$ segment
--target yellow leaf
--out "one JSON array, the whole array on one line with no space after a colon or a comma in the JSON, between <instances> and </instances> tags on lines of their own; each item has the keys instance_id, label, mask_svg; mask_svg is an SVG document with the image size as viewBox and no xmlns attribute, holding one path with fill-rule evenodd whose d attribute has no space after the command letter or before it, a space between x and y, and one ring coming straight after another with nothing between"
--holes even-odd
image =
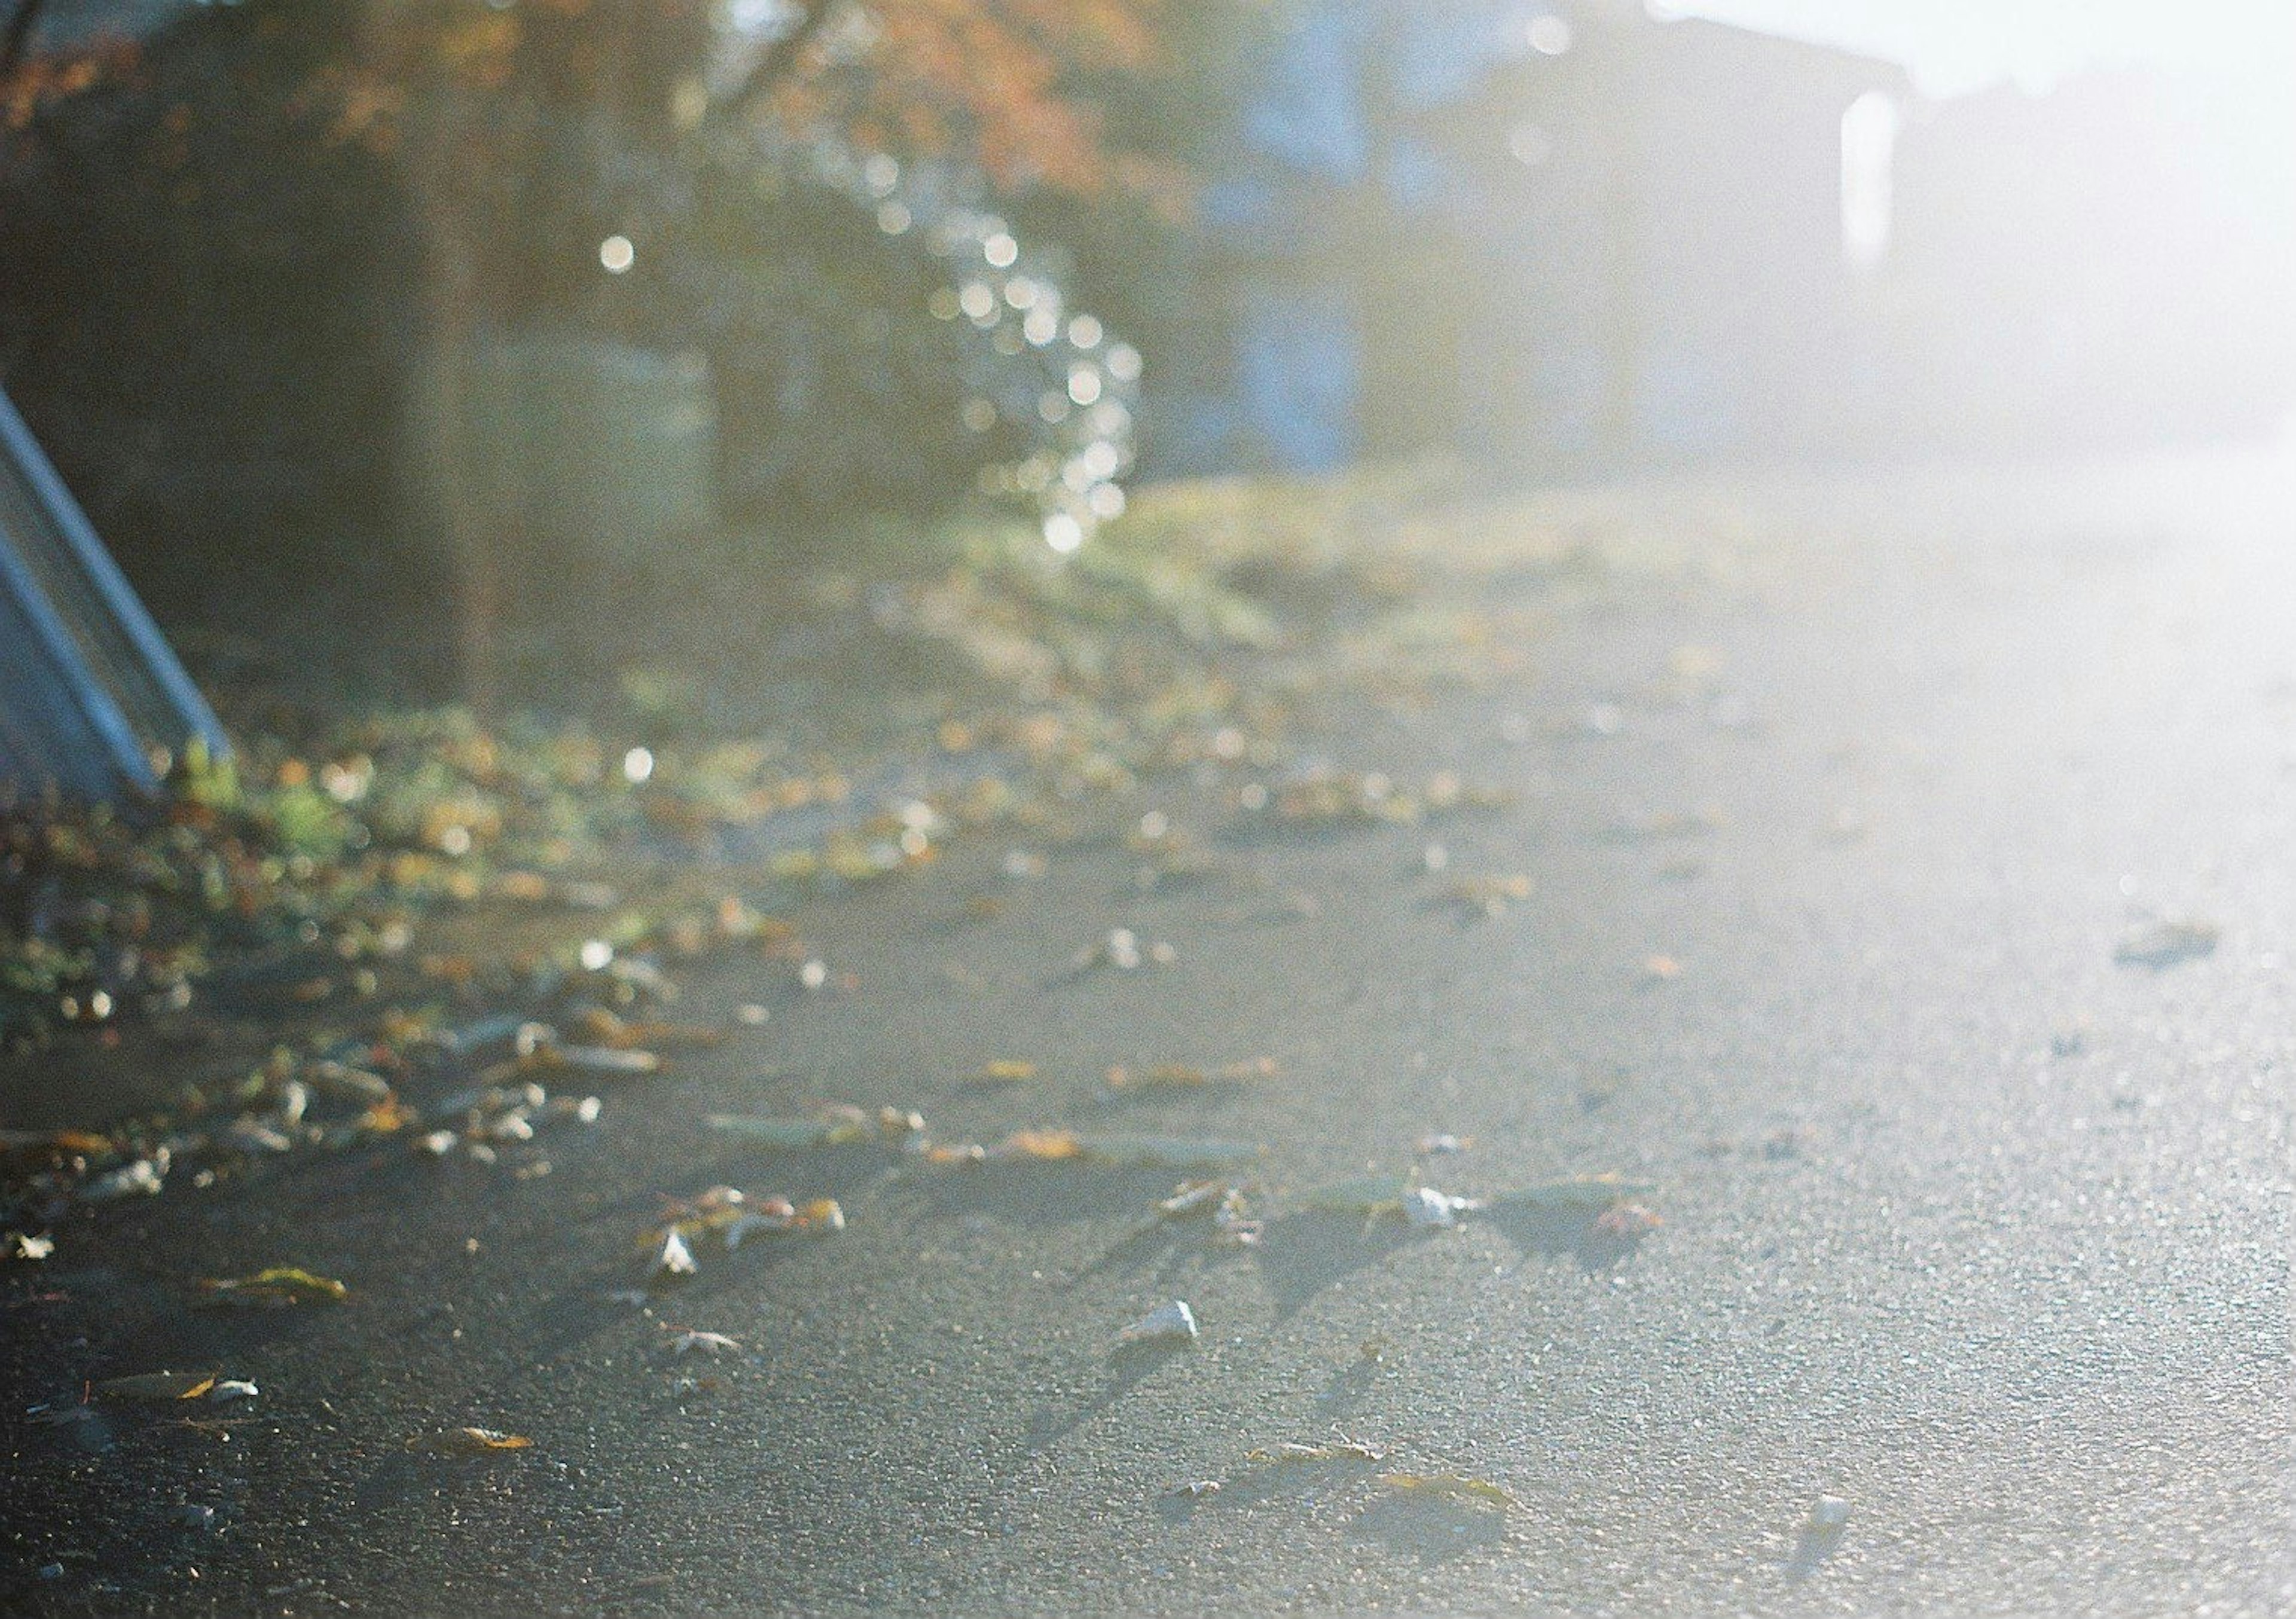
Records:
<instances>
[{"instance_id":1,"label":"yellow leaf","mask_svg":"<svg viewBox=\"0 0 2296 1619\"><path fill-rule=\"evenodd\" d=\"M1420 1475L1406 1473L1382 1474L1380 1482L1396 1490L1423 1494L1431 1498L1509 1509L1520 1504L1512 1492L1496 1484L1456 1474Z\"/></svg>"},{"instance_id":2,"label":"yellow leaf","mask_svg":"<svg viewBox=\"0 0 2296 1619\"><path fill-rule=\"evenodd\" d=\"M1054 1130L1023 1130L1013 1132L997 1151L999 1156L1048 1161L1067 1160L1082 1156L1083 1149L1073 1132Z\"/></svg>"},{"instance_id":3,"label":"yellow leaf","mask_svg":"<svg viewBox=\"0 0 2296 1619\"><path fill-rule=\"evenodd\" d=\"M408 1448L435 1454L472 1456L524 1449L532 1445L529 1437L472 1427L464 1427L419 1436L408 1442Z\"/></svg>"},{"instance_id":4,"label":"yellow leaf","mask_svg":"<svg viewBox=\"0 0 2296 1619\"><path fill-rule=\"evenodd\" d=\"M202 1280L201 1287L227 1302L257 1302L287 1304L308 1302L342 1303L348 1297L349 1290L343 1282L292 1266L274 1266L243 1278Z\"/></svg>"}]
</instances>

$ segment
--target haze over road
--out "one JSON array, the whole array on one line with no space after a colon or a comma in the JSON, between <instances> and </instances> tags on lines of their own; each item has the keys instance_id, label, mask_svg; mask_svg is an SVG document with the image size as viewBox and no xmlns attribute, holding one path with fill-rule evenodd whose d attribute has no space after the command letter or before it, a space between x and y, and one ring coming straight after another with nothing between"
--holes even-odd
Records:
<instances>
[{"instance_id":1,"label":"haze over road","mask_svg":"<svg viewBox=\"0 0 2296 1619\"><path fill-rule=\"evenodd\" d=\"M202 1198L176 1191L113 1216L9 1292L70 1295L7 1313L6 1601L31 1611L941 1612L2277 1613L2292 1608L2289 1108L2296 1051L2296 534L2286 462L2231 456L2054 474L1931 472L1567 493L1535 503L1597 561L1563 574L1481 558L1486 604L1529 670L1417 707L1357 701L1326 740L1336 765L1509 789L1513 805L1417 826L1255 830L1213 797L1163 790L1110 812L1111 833L1156 809L1205 838L1214 871L1143 893L1119 836L1047 847L1041 878L1005 880L1006 834L796 919L853 991L789 1001L738 1041L608 1099L606 1118L534 1180L386 1159L318 1160ZM1144 1221L1176 1173L1050 1164L939 1171L864 1147L775 1154L703 1129L707 1112L775 1112L816 1096L921 1108L939 1138L993 1141L1030 1124L1264 1141L1259 1247L1216 1248L1200 1224ZM1476 1196L1576 1172L1647 1179L1661 1227L1629 1247L1489 1214L1429 1232L1308 1208L1314 1187L1418 1165L1415 1182ZM719 1183L841 1200L842 1234L719 1256L648 1312L611 1303L658 1198ZM92 1374L225 1361L264 1395L227 1442L159 1443L125 1417L46 1429L21 1413ZM357 1282L355 1308L226 1316L187 1312L167 1275L227 1275L285 1258ZM1196 1092L1111 1096L1107 1068L1266 1057L1275 1076ZM406 1435L448 1421L530 1435L532 1449L496 1460L409 1456ZM1125 1324L1177 1296L1202 1325L1193 1348L1111 1353ZM1077 974L1074 955L1119 926L1176 947L1170 965ZM679 1015L727 1023L759 986L732 964L690 977ZM2215 927L2214 948L2159 967L2114 959L2161 919ZM1246 1451L1340 1435L1390 1457L1248 1464ZM1522 875L1530 892L1483 911L1443 899L1447 883ZM734 1335L738 1354L668 1360L660 1323ZM1381 1483L1395 1473L1496 1484L1513 1505ZM962 1076L1025 1058L1043 1077L991 1091ZM1849 1503L1838 1533L1805 1527L1821 1494ZM1472 1138L1456 1156L1414 1157L1431 1132ZM214 1505L216 1528L177 1527L184 1503Z\"/></svg>"}]
</instances>

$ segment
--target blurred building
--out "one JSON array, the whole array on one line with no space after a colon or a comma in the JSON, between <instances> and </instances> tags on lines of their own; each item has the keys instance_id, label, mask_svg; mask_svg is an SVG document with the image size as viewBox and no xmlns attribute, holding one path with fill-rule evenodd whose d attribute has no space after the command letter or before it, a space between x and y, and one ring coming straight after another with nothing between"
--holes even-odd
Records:
<instances>
[{"instance_id":1,"label":"blurred building","mask_svg":"<svg viewBox=\"0 0 2296 1619\"><path fill-rule=\"evenodd\" d=\"M2130 75L2082 81L2042 99L2011 91L1925 104L1894 64L1702 20L1655 19L1637 0L1313 0L1255 78L1237 115L1233 160L1207 192L1193 339L1162 356L1153 457L1166 470L1331 467L1352 459L1454 451L1529 474L1651 461L1816 459L1940 451L2041 451L2253 428L2286 408L2290 323L2272 278L2287 262L2286 228L2266 189L2243 195L2198 120L2160 86Z\"/></svg>"}]
</instances>

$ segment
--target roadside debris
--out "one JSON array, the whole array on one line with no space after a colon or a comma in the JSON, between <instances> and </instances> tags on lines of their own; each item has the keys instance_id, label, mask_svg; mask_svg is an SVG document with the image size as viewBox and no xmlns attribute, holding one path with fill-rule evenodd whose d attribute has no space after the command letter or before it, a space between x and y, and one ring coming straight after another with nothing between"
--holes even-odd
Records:
<instances>
[{"instance_id":1,"label":"roadside debris","mask_svg":"<svg viewBox=\"0 0 2296 1619\"><path fill-rule=\"evenodd\" d=\"M53 1236L11 1231L6 1235L7 1258L26 1262L44 1261L53 1256L55 1251L55 1243Z\"/></svg>"},{"instance_id":2,"label":"roadside debris","mask_svg":"<svg viewBox=\"0 0 2296 1619\"><path fill-rule=\"evenodd\" d=\"M2123 936L2114 950L2115 962L2159 969L2212 954L2220 941L2221 929L2213 923L2194 920L2162 920L2134 928Z\"/></svg>"},{"instance_id":3,"label":"roadside debris","mask_svg":"<svg viewBox=\"0 0 2296 1619\"><path fill-rule=\"evenodd\" d=\"M1118 1338L1119 1346L1195 1342L1200 1335L1195 1315L1185 1301L1173 1299L1157 1307L1123 1329Z\"/></svg>"},{"instance_id":4,"label":"roadside debris","mask_svg":"<svg viewBox=\"0 0 2296 1619\"><path fill-rule=\"evenodd\" d=\"M1004 1086L1030 1082L1037 1077L1038 1067L1033 1060L998 1059L990 1061L967 1077L967 1083L981 1086Z\"/></svg>"},{"instance_id":5,"label":"roadside debris","mask_svg":"<svg viewBox=\"0 0 2296 1619\"><path fill-rule=\"evenodd\" d=\"M1174 1488L1167 1493L1177 1498L1194 1500L1207 1499L1218 1494L1224 1486L1218 1480L1197 1480Z\"/></svg>"}]
</instances>

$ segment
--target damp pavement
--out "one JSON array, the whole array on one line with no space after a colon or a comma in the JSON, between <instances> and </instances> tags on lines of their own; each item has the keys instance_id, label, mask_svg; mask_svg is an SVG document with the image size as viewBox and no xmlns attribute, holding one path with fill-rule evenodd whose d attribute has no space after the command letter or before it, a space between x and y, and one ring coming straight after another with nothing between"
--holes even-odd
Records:
<instances>
[{"instance_id":1,"label":"damp pavement","mask_svg":"<svg viewBox=\"0 0 2296 1619\"><path fill-rule=\"evenodd\" d=\"M1538 519L1600 545L1596 584L1568 593L1492 567L1525 669L1421 701L1343 700L1320 744L1339 766L1492 784L1513 804L1416 826L1255 830L1185 788L1127 801L1015 881L1004 833L796 919L837 977L742 1026L754 967L690 973L678 1015L741 1028L730 1043L608 1092L598 1125L551 1141L548 1174L348 1154L114 1210L5 1276L0 1604L33 1613L1336 1612L2272 1614L2292 1609L2289 1107L2296 1059L2296 533L2286 462L2247 454L2031 473L1927 470L1583 490L1540 497ZM1258 1247L1215 1247L1205 1224L1152 1220L1174 1172L1054 1164L933 1169L865 1146L776 1153L705 1129L709 1112L778 1112L816 1098L922 1109L936 1138L994 1141L1028 1125L1257 1141ZM1310 1208L1313 1188L1374 1173L1474 1197L1574 1173L1633 1176L1663 1224L1630 1244L1483 1213L1432 1231ZM752 1242L644 1305L622 1301L662 1200L719 1184L841 1203L844 1231ZM190 1421L144 1406L48 1427L24 1414L102 1376L212 1367L261 1393ZM344 1306L221 1312L187 1308L183 1279L296 1263L351 1284ZM1121 830L1153 809L1203 838L1213 870L1144 890ZM1274 1073L1196 1091L1111 1093L1110 1067L1257 1061ZM409 1451L409 1438L463 1424L528 1436L529 1447L465 1459ZM2198 922L2213 945L2157 967L2115 958L2156 921ZM1117 1349L1125 1325L1177 1297L1201 1326L1193 1345ZM1119 926L1171 961L1077 973L1075 957ZM1037 1063L1034 1081L989 1089L964 1078L994 1061ZM677 1355L674 1329L728 1334L739 1347ZM1475 877L1502 879L1490 908L1444 897ZM1324 1460L1246 1461L1286 1444L1338 1447Z\"/></svg>"}]
</instances>

